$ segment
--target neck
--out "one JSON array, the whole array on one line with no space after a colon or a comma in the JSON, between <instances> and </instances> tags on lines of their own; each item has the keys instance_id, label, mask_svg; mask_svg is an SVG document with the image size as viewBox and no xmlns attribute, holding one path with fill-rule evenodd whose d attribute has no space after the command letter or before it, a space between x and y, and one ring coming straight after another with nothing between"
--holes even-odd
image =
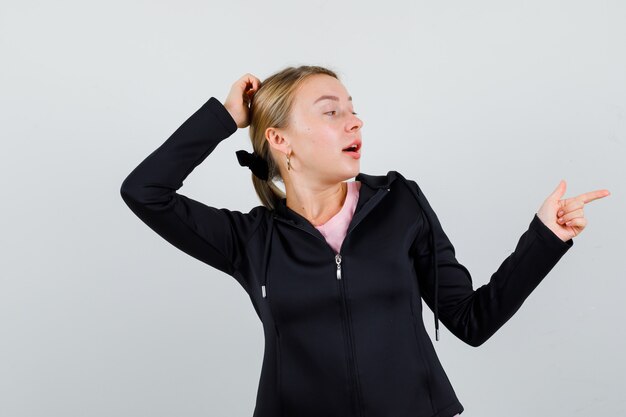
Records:
<instances>
[{"instance_id":1,"label":"neck","mask_svg":"<svg viewBox=\"0 0 626 417\"><path fill-rule=\"evenodd\" d=\"M288 207L308 220L312 225L317 226L323 224L339 212L345 202L347 194L347 182L342 182L329 186L324 187L314 186L305 186L293 187L289 182L285 183L287 196L286 203Z\"/></svg>"}]
</instances>

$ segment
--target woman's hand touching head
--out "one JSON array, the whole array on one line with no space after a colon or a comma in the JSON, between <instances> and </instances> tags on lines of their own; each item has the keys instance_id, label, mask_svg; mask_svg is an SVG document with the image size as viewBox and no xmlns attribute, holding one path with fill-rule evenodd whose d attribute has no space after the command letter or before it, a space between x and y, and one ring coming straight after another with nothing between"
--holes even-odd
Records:
<instances>
[{"instance_id":1,"label":"woman's hand touching head","mask_svg":"<svg viewBox=\"0 0 626 417\"><path fill-rule=\"evenodd\" d=\"M224 102L224 106L229 112L239 128L246 128L250 123L250 105L252 98L256 92L260 88L261 82L258 78L249 73L246 73L233 84L229 93Z\"/></svg>"}]
</instances>

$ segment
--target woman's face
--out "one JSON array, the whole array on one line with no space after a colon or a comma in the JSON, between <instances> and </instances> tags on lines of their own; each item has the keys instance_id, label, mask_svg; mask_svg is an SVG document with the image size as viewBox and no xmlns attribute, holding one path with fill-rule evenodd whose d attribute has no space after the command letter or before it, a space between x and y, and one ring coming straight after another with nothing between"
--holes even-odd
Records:
<instances>
[{"instance_id":1,"label":"woman's face","mask_svg":"<svg viewBox=\"0 0 626 417\"><path fill-rule=\"evenodd\" d=\"M321 180L325 183L332 184L354 177L360 172L360 149L362 121L355 115L353 103L349 94L340 81L333 77L325 74L317 74L307 78L299 87L293 104L289 128L280 130L280 134L287 141L283 145L280 163L286 165L285 155L291 150L290 163L293 170L284 173L289 176L300 175ZM356 153L342 151L356 141L360 143Z\"/></svg>"}]
</instances>

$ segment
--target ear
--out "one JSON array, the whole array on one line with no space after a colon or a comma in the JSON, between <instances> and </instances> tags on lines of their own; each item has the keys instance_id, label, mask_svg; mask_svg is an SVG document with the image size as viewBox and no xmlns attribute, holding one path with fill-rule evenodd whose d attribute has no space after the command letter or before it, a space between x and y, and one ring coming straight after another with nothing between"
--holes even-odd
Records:
<instances>
[{"instance_id":1,"label":"ear","mask_svg":"<svg viewBox=\"0 0 626 417\"><path fill-rule=\"evenodd\" d=\"M289 140L284 136L282 129L278 129L273 127L268 127L265 131L265 138L268 142L270 147L281 153L285 155L289 154L291 151L291 144Z\"/></svg>"}]
</instances>

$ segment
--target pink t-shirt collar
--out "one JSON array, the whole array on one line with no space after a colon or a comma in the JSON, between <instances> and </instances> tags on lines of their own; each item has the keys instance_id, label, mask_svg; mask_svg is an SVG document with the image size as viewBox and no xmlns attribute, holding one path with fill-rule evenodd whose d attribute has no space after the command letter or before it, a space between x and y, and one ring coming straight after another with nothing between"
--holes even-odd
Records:
<instances>
[{"instance_id":1,"label":"pink t-shirt collar","mask_svg":"<svg viewBox=\"0 0 626 417\"><path fill-rule=\"evenodd\" d=\"M347 184L348 188L346 197L343 205L339 212L337 213L322 225L315 226L326 239L330 246L338 253L342 243L346 235L349 224L355 211L358 200L361 183L358 181L349 181Z\"/></svg>"}]
</instances>

